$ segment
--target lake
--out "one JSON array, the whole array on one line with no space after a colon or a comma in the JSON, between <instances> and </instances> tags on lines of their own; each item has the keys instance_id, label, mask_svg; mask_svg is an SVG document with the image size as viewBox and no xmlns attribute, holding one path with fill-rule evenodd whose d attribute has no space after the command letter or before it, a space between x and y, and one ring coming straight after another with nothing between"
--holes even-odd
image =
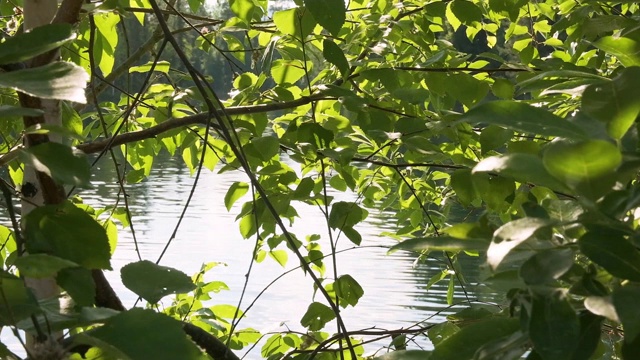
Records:
<instances>
[{"instance_id":1,"label":"lake","mask_svg":"<svg viewBox=\"0 0 640 360\"><path fill-rule=\"evenodd\" d=\"M349 307L341 312L348 330L406 328L416 324L442 322L446 315L456 311L459 307L449 309L446 303L447 281L436 284L427 291L426 284L431 277L446 268L445 263L437 259L415 264L416 256L402 251L387 255L387 248L396 242L392 239L380 236L383 231L393 231L394 221L392 217L370 209L369 219L357 227L363 238L362 246L356 249L344 235L338 239L338 250L346 250L337 254L338 274L351 274L364 289L364 295L356 307ZM207 275L206 280L224 281L231 289L213 295L212 304L238 304L254 248L254 241L241 239L235 218L244 199L239 201L229 212L224 205L224 197L229 186L236 181L249 181L241 171L219 173L203 170L191 203L176 235L160 264L176 268L190 275L196 273L203 263L218 262L227 264L213 268ZM172 234L195 179L177 158L157 157L151 176L140 184L126 185L138 249L143 259L156 261ZM299 321L312 299L312 281L299 269L284 276L267 289L238 325L238 329L251 327L264 333L289 330L304 331ZM78 193L85 202L95 207L115 205L119 191L111 161L100 161L92 181L94 189ZM127 307L133 306L137 297L123 286L119 276L119 268L138 259L131 229L120 229L119 243L112 260L114 271L106 272L107 277ZM284 269L268 256L262 263L255 264L248 280L247 289L241 308L246 308L269 283L299 263L291 253L287 265ZM322 249L327 254L330 249L324 217L318 208L299 203L292 203L301 217L295 221L291 229L300 239L311 234L320 234ZM472 284L477 283L480 259L465 256L462 265L465 277ZM472 298L493 302L494 296L490 291L469 286L467 290ZM14 350L20 347L5 330L2 334L2 341ZM260 346L245 354L244 350L237 353L248 359L260 359ZM388 344L388 339L367 346L366 351L370 353ZM351 201L356 198L346 193L332 192L337 200ZM466 300L460 288L456 286L455 303ZM328 269L327 276L333 273Z\"/></svg>"}]
</instances>

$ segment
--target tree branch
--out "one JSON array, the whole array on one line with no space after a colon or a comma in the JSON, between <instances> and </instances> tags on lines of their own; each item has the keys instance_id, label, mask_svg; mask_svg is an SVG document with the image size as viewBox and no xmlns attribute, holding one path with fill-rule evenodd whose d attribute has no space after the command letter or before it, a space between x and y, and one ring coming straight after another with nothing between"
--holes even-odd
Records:
<instances>
[{"instance_id":1,"label":"tree branch","mask_svg":"<svg viewBox=\"0 0 640 360\"><path fill-rule=\"evenodd\" d=\"M207 113L201 113L180 118L173 118L152 127L145 129L122 134L106 139L78 145L77 148L86 153L98 153L116 146L155 137L167 131L180 127L198 124L206 125L206 123L211 116ZM321 94L303 97L292 101L277 103L273 103L244 106L229 107L224 110L216 110L220 116L229 115L241 115L270 112L274 111L290 109L311 103L313 101L332 99ZM0 166L7 162L3 160L9 153L0 159ZM216 124L211 124L211 127L218 129L220 127Z\"/></svg>"}]
</instances>

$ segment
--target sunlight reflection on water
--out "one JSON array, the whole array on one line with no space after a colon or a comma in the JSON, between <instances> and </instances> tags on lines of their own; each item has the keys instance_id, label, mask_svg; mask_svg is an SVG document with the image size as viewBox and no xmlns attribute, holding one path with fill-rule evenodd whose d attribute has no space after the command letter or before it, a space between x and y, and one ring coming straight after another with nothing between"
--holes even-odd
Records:
<instances>
[{"instance_id":1,"label":"sunlight reflection on water","mask_svg":"<svg viewBox=\"0 0 640 360\"><path fill-rule=\"evenodd\" d=\"M394 225L390 216L371 211L368 221L357 227L363 238L362 247L337 254L338 274L351 274L364 289L364 294L357 306L341 310L348 330L357 330L370 328L393 329L410 326L420 321L439 322L452 310L433 315L446 308L447 281L434 285L427 293L425 286L431 276L445 268L443 264L435 261L413 266L415 257L401 251L387 256L385 247L393 246L394 240L379 236L382 231L392 230ZM251 258L254 241L241 239L235 219L242 202L250 198L242 199L228 212L224 205L224 195L234 181L247 181L246 175L238 171L219 174L203 170L192 201L181 225L161 264L179 269L190 275L196 273L204 262L222 262L228 265L216 267L209 272L206 280L224 281L231 289L213 295L212 304L230 304L237 305ZM127 187L135 232L142 259L155 261L170 238L194 181L189 172L173 159L159 158L149 180ZM313 297L312 282L300 269L286 275L267 290L239 324L239 329L250 327L263 332L269 331L304 330L299 321ZM124 287L119 277L119 269L125 264L138 260L131 230L119 230L119 243L112 260L113 270L105 273L126 306L133 306L137 297ZM311 234L320 234L323 253L328 253L330 248L324 218L319 208L299 203L292 203L300 215L291 228L300 240ZM275 278L298 264L292 253L284 269L268 256L263 263L254 265L242 305L243 309ZM118 189L111 166L105 162L97 169L93 189L79 194L85 202L95 207L115 205ZM477 275L479 261L467 257L469 263L462 264L468 281L475 282ZM344 236L339 236L338 249L353 248L353 244ZM344 193L332 192L336 200L353 201L353 197ZM376 350L389 342L385 340L367 347L368 351ZM259 358L259 347L246 357L251 359ZM457 302L465 298L458 290L455 297ZM3 332L3 342L10 334ZM330 259L326 259L325 264L330 268ZM327 277L333 273L328 269Z\"/></svg>"}]
</instances>

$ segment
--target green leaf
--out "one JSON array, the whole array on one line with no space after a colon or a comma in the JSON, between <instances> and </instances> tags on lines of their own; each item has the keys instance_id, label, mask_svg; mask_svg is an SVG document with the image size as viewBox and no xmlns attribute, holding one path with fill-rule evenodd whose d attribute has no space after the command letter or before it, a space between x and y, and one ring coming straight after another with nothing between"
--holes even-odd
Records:
<instances>
[{"instance_id":1,"label":"green leaf","mask_svg":"<svg viewBox=\"0 0 640 360\"><path fill-rule=\"evenodd\" d=\"M427 335L429 339L433 344L434 346L438 346L438 344L445 340L459 331L461 328L451 322L447 321L435 325L427 330Z\"/></svg>"},{"instance_id":2,"label":"green leaf","mask_svg":"<svg viewBox=\"0 0 640 360\"><path fill-rule=\"evenodd\" d=\"M311 34L317 22L307 9L297 7L292 9L277 11L273 14L273 20L278 30L285 34L293 36L298 39L304 39L310 34Z\"/></svg>"},{"instance_id":3,"label":"green leaf","mask_svg":"<svg viewBox=\"0 0 640 360\"><path fill-rule=\"evenodd\" d=\"M533 236L538 230L550 227L554 223L547 219L527 217L509 222L503 225L495 231L493 239L487 251L487 263L495 270L509 253L516 247Z\"/></svg>"},{"instance_id":4,"label":"green leaf","mask_svg":"<svg viewBox=\"0 0 640 360\"><path fill-rule=\"evenodd\" d=\"M488 242L480 239L460 239L447 236L441 236L437 237L415 238L406 240L405 240L393 246L389 249L388 253L392 253L398 250L419 251L432 251L439 250L456 252L459 251L485 251L488 246Z\"/></svg>"},{"instance_id":5,"label":"green leaf","mask_svg":"<svg viewBox=\"0 0 640 360\"><path fill-rule=\"evenodd\" d=\"M437 345L429 360L462 360L473 359L475 352L484 345L489 342L512 334L520 328L518 320L504 317L489 317L466 326Z\"/></svg>"},{"instance_id":6,"label":"green leaf","mask_svg":"<svg viewBox=\"0 0 640 360\"><path fill-rule=\"evenodd\" d=\"M48 51L56 49L75 38L72 26L68 24L47 24L35 28L26 33L20 33L14 36L6 38L4 42L0 43L0 64L6 64L23 62Z\"/></svg>"},{"instance_id":7,"label":"green leaf","mask_svg":"<svg viewBox=\"0 0 640 360\"><path fill-rule=\"evenodd\" d=\"M573 251L568 249L551 249L539 252L524 262L520 269L520 275L527 285L542 285L557 279L565 273L574 265L575 255Z\"/></svg>"},{"instance_id":8,"label":"green leaf","mask_svg":"<svg viewBox=\"0 0 640 360\"><path fill-rule=\"evenodd\" d=\"M473 184L471 170L467 169L458 169L453 172L450 180L450 184L457 196L459 201L466 206L467 206L478 197Z\"/></svg>"},{"instance_id":9,"label":"green leaf","mask_svg":"<svg viewBox=\"0 0 640 360\"><path fill-rule=\"evenodd\" d=\"M43 172L53 178L57 182L76 186L89 187L91 173L90 166L84 153L62 144L54 142L47 142L22 150L21 157L24 162L32 166L38 171Z\"/></svg>"},{"instance_id":10,"label":"green leaf","mask_svg":"<svg viewBox=\"0 0 640 360\"><path fill-rule=\"evenodd\" d=\"M201 360L201 352L187 336L183 330L180 322L167 316L148 309L135 308L119 314L108 319L103 326L77 335L77 342L96 346L119 358L131 360L172 360L176 359Z\"/></svg>"},{"instance_id":11,"label":"green leaf","mask_svg":"<svg viewBox=\"0 0 640 360\"><path fill-rule=\"evenodd\" d=\"M580 330L580 340L571 360L591 359L599 344L602 331L602 323L604 319L602 317L594 315L587 311L584 311L579 314Z\"/></svg>"},{"instance_id":12,"label":"green leaf","mask_svg":"<svg viewBox=\"0 0 640 360\"><path fill-rule=\"evenodd\" d=\"M31 211L23 218L25 227L26 249L31 254L45 253L69 260L89 269L111 269L110 262L110 256L109 241L104 228L92 217L84 211L68 201L58 205L47 205L38 207Z\"/></svg>"},{"instance_id":13,"label":"green leaf","mask_svg":"<svg viewBox=\"0 0 640 360\"><path fill-rule=\"evenodd\" d=\"M549 174L543 164L542 160L539 156L523 153L515 153L505 155L485 158L473 168L473 173L495 173L501 176L509 177L521 183L529 183L550 188L559 191L569 191L568 187Z\"/></svg>"},{"instance_id":14,"label":"green leaf","mask_svg":"<svg viewBox=\"0 0 640 360\"><path fill-rule=\"evenodd\" d=\"M85 103L86 101L84 90L89 77L84 69L74 64L67 62L53 62L53 63L39 67L14 71L7 73L0 73L0 87L5 87L20 91L32 96L47 99L53 99L73 101L79 103Z\"/></svg>"},{"instance_id":15,"label":"green leaf","mask_svg":"<svg viewBox=\"0 0 640 360\"><path fill-rule=\"evenodd\" d=\"M330 32L333 36L338 37L340 30L344 24L346 19L346 8L344 0L304 0L304 4L311 13L316 21L323 27Z\"/></svg>"},{"instance_id":16,"label":"green leaf","mask_svg":"<svg viewBox=\"0 0 640 360\"><path fill-rule=\"evenodd\" d=\"M273 250L268 252L268 255L276 261L280 266L285 267L288 260L288 255L287 251L283 250Z\"/></svg>"},{"instance_id":17,"label":"green leaf","mask_svg":"<svg viewBox=\"0 0 640 360\"><path fill-rule=\"evenodd\" d=\"M163 73L168 74L170 70L170 63L167 61L158 61L154 68L153 66L154 62L149 62L146 64L138 66L134 66L129 68L129 73L148 73L152 67L155 72L159 72Z\"/></svg>"},{"instance_id":18,"label":"green leaf","mask_svg":"<svg viewBox=\"0 0 640 360\"><path fill-rule=\"evenodd\" d=\"M316 150L327 149L331 147L331 143L334 138L334 134L331 130L326 129L319 124L315 123L304 123L299 126L297 133L297 137L298 143L307 143L313 145Z\"/></svg>"},{"instance_id":19,"label":"green leaf","mask_svg":"<svg viewBox=\"0 0 640 360\"><path fill-rule=\"evenodd\" d=\"M287 60L279 59L274 61L271 70L271 74L274 80L278 85L287 84L294 84L304 76L305 72L304 66L302 62L298 60Z\"/></svg>"},{"instance_id":20,"label":"green leaf","mask_svg":"<svg viewBox=\"0 0 640 360\"><path fill-rule=\"evenodd\" d=\"M460 121L464 121L473 124L491 124L496 125L516 131L531 133L543 136L562 137L582 139L586 137L585 133L580 127L561 118L544 109L519 102L502 100L484 103L470 110L460 117Z\"/></svg>"},{"instance_id":21,"label":"green leaf","mask_svg":"<svg viewBox=\"0 0 640 360\"><path fill-rule=\"evenodd\" d=\"M636 284L625 284L625 285L616 289L612 295L613 301L616 311L624 329L625 342L630 343L640 338L640 309L638 306L638 299L640 299L640 285Z\"/></svg>"},{"instance_id":22,"label":"green leaf","mask_svg":"<svg viewBox=\"0 0 640 360\"><path fill-rule=\"evenodd\" d=\"M587 296L584 301L584 305L587 310L591 313L608 319L617 323L620 323L620 320L618 316L611 296L610 295L606 296Z\"/></svg>"},{"instance_id":23,"label":"green leaf","mask_svg":"<svg viewBox=\"0 0 640 360\"><path fill-rule=\"evenodd\" d=\"M510 179L502 177L489 175L484 173L475 173L472 177L473 185L477 194L479 194L481 198L487 205L491 209L499 211L505 207L506 199L513 194L515 187L514 181Z\"/></svg>"},{"instance_id":24,"label":"green leaf","mask_svg":"<svg viewBox=\"0 0 640 360\"><path fill-rule=\"evenodd\" d=\"M580 238L578 242L581 251L594 262L604 268L611 274L622 279L627 279L633 281L640 281L640 253L632 243L624 238L621 233L608 228L600 227L594 227Z\"/></svg>"},{"instance_id":25,"label":"green leaf","mask_svg":"<svg viewBox=\"0 0 640 360\"><path fill-rule=\"evenodd\" d=\"M38 304L35 298L29 289L25 287L23 280L11 274L2 271L0 274L0 295L3 299L0 302L0 326L14 325L20 320L28 317L38 311Z\"/></svg>"},{"instance_id":26,"label":"green leaf","mask_svg":"<svg viewBox=\"0 0 640 360\"><path fill-rule=\"evenodd\" d=\"M331 308L321 303L314 302L309 305L307 310L300 321L301 325L307 328L311 331L317 331L323 329L326 323L334 319L335 315Z\"/></svg>"},{"instance_id":27,"label":"green leaf","mask_svg":"<svg viewBox=\"0 0 640 360\"><path fill-rule=\"evenodd\" d=\"M498 149L506 145L509 140L513 137L513 131L494 125L490 125L482 130L480 137L480 142L483 155L492 150Z\"/></svg>"},{"instance_id":28,"label":"green leaf","mask_svg":"<svg viewBox=\"0 0 640 360\"><path fill-rule=\"evenodd\" d=\"M368 216L368 211L362 208L358 204L351 202L344 202L343 201L332 204L329 216L329 226L334 229L350 228L362 221Z\"/></svg>"},{"instance_id":29,"label":"green leaf","mask_svg":"<svg viewBox=\"0 0 640 360\"><path fill-rule=\"evenodd\" d=\"M69 294L77 306L92 306L95 302L96 288L91 271L81 267L77 267L73 268L66 268L61 270L56 277L57 284Z\"/></svg>"},{"instance_id":30,"label":"green leaf","mask_svg":"<svg viewBox=\"0 0 640 360\"><path fill-rule=\"evenodd\" d=\"M339 297L341 306L346 307L347 305L356 306L359 300L364 294L364 290L360 285L354 278L349 275L340 275L334 284L334 288L337 288L337 294Z\"/></svg>"},{"instance_id":31,"label":"green leaf","mask_svg":"<svg viewBox=\"0 0 640 360\"><path fill-rule=\"evenodd\" d=\"M640 113L640 99L634 94L637 89L637 84L640 83L640 67L631 67L621 71L618 76L611 81L606 83L591 85L584 91L582 98L582 108L585 113L599 120L606 122L609 135L616 139L621 139L633 124Z\"/></svg>"},{"instance_id":32,"label":"green leaf","mask_svg":"<svg viewBox=\"0 0 640 360\"><path fill-rule=\"evenodd\" d=\"M529 318L529 334L535 350L544 359L556 360L571 359L573 353L576 349L580 339L580 326L578 318L574 310L570 304L565 294L561 291L555 291L545 296L535 294L532 301L531 312Z\"/></svg>"},{"instance_id":33,"label":"green leaf","mask_svg":"<svg viewBox=\"0 0 640 360\"><path fill-rule=\"evenodd\" d=\"M14 264L20 271L21 275L36 278L43 278L55 276L59 271L65 268L78 266L78 264L68 260L45 254L28 254L20 257L15 260Z\"/></svg>"},{"instance_id":34,"label":"green leaf","mask_svg":"<svg viewBox=\"0 0 640 360\"><path fill-rule=\"evenodd\" d=\"M606 36L593 43L593 45L602 50L617 57L620 62L626 67L636 66L640 66L640 43L638 40L622 36L616 35L614 36Z\"/></svg>"},{"instance_id":35,"label":"green leaf","mask_svg":"<svg viewBox=\"0 0 640 360\"><path fill-rule=\"evenodd\" d=\"M393 351L378 357L373 358L373 360L430 360L431 351L418 350L401 350L397 351Z\"/></svg>"},{"instance_id":36,"label":"green leaf","mask_svg":"<svg viewBox=\"0 0 640 360\"><path fill-rule=\"evenodd\" d=\"M136 262L125 265L121 270L121 275L123 283L126 287L150 303L155 304L166 295L187 293L195 289L195 285L189 276L178 270L168 267L158 265L146 260Z\"/></svg>"},{"instance_id":37,"label":"green leaf","mask_svg":"<svg viewBox=\"0 0 640 360\"><path fill-rule=\"evenodd\" d=\"M19 106L5 105L0 105L0 118L13 117L31 116L35 117L43 115L44 113L42 110L38 109L24 108Z\"/></svg>"},{"instance_id":38,"label":"green leaf","mask_svg":"<svg viewBox=\"0 0 640 360\"><path fill-rule=\"evenodd\" d=\"M349 71L349 64L341 48L334 42L326 38L323 42L323 55L326 60L335 66L340 72L343 78L347 78Z\"/></svg>"},{"instance_id":39,"label":"green leaf","mask_svg":"<svg viewBox=\"0 0 640 360\"><path fill-rule=\"evenodd\" d=\"M469 1L461 0L456 0L451 2L451 10L458 20L462 23L466 25L471 25L482 22L482 12L480 8L473 3Z\"/></svg>"},{"instance_id":40,"label":"green leaf","mask_svg":"<svg viewBox=\"0 0 640 360\"><path fill-rule=\"evenodd\" d=\"M249 186L246 182L234 182L229 188L224 198L224 202L227 209L229 211L235 202L247 193Z\"/></svg>"},{"instance_id":41,"label":"green leaf","mask_svg":"<svg viewBox=\"0 0 640 360\"><path fill-rule=\"evenodd\" d=\"M549 173L580 193L594 200L600 197L609 191L616 180L615 171L622 161L622 156L617 146L602 140L588 140L575 143L563 142L554 142L547 147L543 155L543 164Z\"/></svg>"},{"instance_id":42,"label":"green leaf","mask_svg":"<svg viewBox=\"0 0 640 360\"><path fill-rule=\"evenodd\" d=\"M248 25L255 20L259 20L262 16L263 11L257 5L254 0L230 0L229 5L231 10L243 21Z\"/></svg>"}]
</instances>

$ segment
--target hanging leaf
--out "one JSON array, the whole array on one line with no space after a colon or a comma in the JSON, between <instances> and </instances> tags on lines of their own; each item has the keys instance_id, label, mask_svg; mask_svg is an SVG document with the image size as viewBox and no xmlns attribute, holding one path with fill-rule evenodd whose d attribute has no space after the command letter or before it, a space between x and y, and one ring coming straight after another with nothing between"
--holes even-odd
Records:
<instances>
[{"instance_id":1,"label":"hanging leaf","mask_svg":"<svg viewBox=\"0 0 640 360\"><path fill-rule=\"evenodd\" d=\"M309 305L307 310L300 321L301 325L307 328L311 331L317 331L323 329L326 323L334 319L335 315L331 308L321 303L314 302Z\"/></svg>"},{"instance_id":2,"label":"hanging leaf","mask_svg":"<svg viewBox=\"0 0 640 360\"><path fill-rule=\"evenodd\" d=\"M74 186L89 187L91 173L89 164L85 154L66 145L54 142L47 142L27 149L23 149L21 153L21 157L24 162L32 166L38 171L46 173L57 182Z\"/></svg>"},{"instance_id":3,"label":"hanging leaf","mask_svg":"<svg viewBox=\"0 0 640 360\"><path fill-rule=\"evenodd\" d=\"M302 62L298 60L287 60L279 59L274 61L271 70L271 74L275 82L280 85L287 84L294 84L304 76L305 72L304 66Z\"/></svg>"},{"instance_id":4,"label":"hanging leaf","mask_svg":"<svg viewBox=\"0 0 640 360\"><path fill-rule=\"evenodd\" d=\"M638 300L640 297L640 286L637 284L625 284L624 286L620 287L613 292L612 297L616 312L624 328L624 333L625 343L631 343L636 341L640 336L640 309L638 306Z\"/></svg>"},{"instance_id":5,"label":"hanging leaf","mask_svg":"<svg viewBox=\"0 0 640 360\"><path fill-rule=\"evenodd\" d=\"M338 37L340 30L344 24L346 19L346 8L344 0L304 0L304 5L311 13L316 21L323 27L330 32L333 36Z\"/></svg>"},{"instance_id":6,"label":"hanging leaf","mask_svg":"<svg viewBox=\"0 0 640 360\"><path fill-rule=\"evenodd\" d=\"M235 202L247 193L249 186L247 183L241 182L234 182L228 189L224 199L224 202L227 209L229 211Z\"/></svg>"},{"instance_id":7,"label":"hanging leaf","mask_svg":"<svg viewBox=\"0 0 640 360\"><path fill-rule=\"evenodd\" d=\"M349 64L341 48L334 42L330 40L326 39L323 42L323 55L326 60L337 67L340 72L343 78L345 78L348 76L349 68Z\"/></svg>"},{"instance_id":8,"label":"hanging leaf","mask_svg":"<svg viewBox=\"0 0 640 360\"><path fill-rule=\"evenodd\" d=\"M519 219L506 223L495 231L493 240L490 245L487 251L487 263L495 270L509 253L517 246L532 237L537 231L551 226L553 222L547 219L526 217L526 218Z\"/></svg>"},{"instance_id":9,"label":"hanging leaf","mask_svg":"<svg viewBox=\"0 0 640 360\"><path fill-rule=\"evenodd\" d=\"M496 125L516 131L537 134L542 136L561 137L580 139L585 138L586 134L580 127L561 118L544 109L513 101L506 101L502 100L498 101L487 102L475 107L460 117L460 121L464 121L473 124L491 124Z\"/></svg>"},{"instance_id":10,"label":"hanging leaf","mask_svg":"<svg viewBox=\"0 0 640 360\"><path fill-rule=\"evenodd\" d=\"M588 140L575 143L563 142L554 142L547 147L543 155L543 164L549 173L580 193L594 200L608 192L617 179L615 169L620 165L622 158L620 151L614 144L601 140Z\"/></svg>"},{"instance_id":11,"label":"hanging leaf","mask_svg":"<svg viewBox=\"0 0 640 360\"><path fill-rule=\"evenodd\" d=\"M640 99L634 95L637 88L637 84L640 83L640 67L631 67L621 71L618 76L611 81L605 83L592 85L585 90L582 97L582 108L584 112L593 117L606 123L609 135L616 139L621 139L633 124L640 113Z\"/></svg>"},{"instance_id":12,"label":"hanging leaf","mask_svg":"<svg viewBox=\"0 0 640 360\"><path fill-rule=\"evenodd\" d=\"M126 287L153 305L165 296L172 294L178 294L187 293L195 289L195 285L189 276L178 270L168 267L161 266L145 260L125 265L121 270L121 275L123 283Z\"/></svg>"},{"instance_id":13,"label":"hanging leaf","mask_svg":"<svg viewBox=\"0 0 640 360\"><path fill-rule=\"evenodd\" d=\"M534 294L531 307L531 312L529 316L529 334L535 350L544 359L571 359L574 352L580 340L580 324L577 316L564 293L558 290L544 296L539 294Z\"/></svg>"},{"instance_id":14,"label":"hanging leaf","mask_svg":"<svg viewBox=\"0 0 640 360\"><path fill-rule=\"evenodd\" d=\"M574 265L575 255L572 249L551 249L539 252L524 262L520 269L520 275L528 285L541 285L557 279L569 270Z\"/></svg>"},{"instance_id":15,"label":"hanging leaf","mask_svg":"<svg viewBox=\"0 0 640 360\"><path fill-rule=\"evenodd\" d=\"M148 309L135 308L110 318L101 326L92 330L77 335L77 343L93 345L102 349L113 356L124 359L137 360L172 360L176 359L201 360L201 352L185 333L180 322L167 316Z\"/></svg>"},{"instance_id":16,"label":"hanging leaf","mask_svg":"<svg viewBox=\"0 0 640 360\"><path fill-rule=\"evenodd\" d=\"M273 15L273 19L276 26L279 31L285 34L293 36L298 39L303 39L311 34L316 24L316 21L309 11L303 8L294 8L289 10L276 11Z\"/></svg>"},{"instance_id":17,"label":"hanging leaf","mask_svg":"<svg viewBox=\"0 0 640 360\"><path fill-rule=\"evenodd\" d=\"M462 328L457 332L446 339L436 346L429 360L460 360L473 359L474 355L478 349L489 342L512 334L520 328L518 320L504 317L490 317L471 324Z\"/></svg>"},{"instance_id":18,"label":"hanging leaf","mask_svg":"<svg viewBox=\"0 0 640 360\"><path fill-rule=\"evenodd\" d=\"M38 311L38 304L35 298L29 289L25 287L23 280L2 270L0 273L0 294L2 298L0 302L0 326L14 325L20 320L28 317Z\"/></svg>"},{"instance_id":19,"label":"hanging leaf","mask_svg":"<svg viewBox=\"0 0 640 360\"><path fill-rule=\"evenodd\" d=\"M84 69L74 64L66 62L55 62L41 67L13 71L8 73L0 73L0 87L7 87L39 98L65 100L72 101L79 103L85 103L86 101L84 90L88 79L88 75Z\"/></svg>"},{"instance_id":20,"label":"hanging leaf","mask_svg":"<svg viewBox=\"0 0 640 360\"><path fill-rule=\"evenodd\" d=\"M89 269L111 269L110 262L110 256L109 241L104 228L91 216L68 201L58 205L47 205L38 207L31 211L23 218L25 230L24 234L26 239L26 250L32 254L46 253L64 259L69 260Z\"/></svg>"},{"instance_id":21,"label":"hanging leaf","mask_svg":"<svg viewBox=\"0 0 640 360\"><path fill-rule=\"evenodd\" d=\"M640 66L640 43L637 39L616 35L614 36L606 36L593 43L594 46L606 52L615 56L625 67Z\"/></svg>"},{"instance_id":22,"label":"hanging leaf","mask_svg":"<svg viewBox=\"0 0 640 360\"><path fill-rule=\"evenodd\" d=\"M56 277L56 283L69 294L74 301L76 306L82 307L87 306L89 307L95 305L96 287L91 271L85 268L79 267L70 267L61 270Z\"/></svg>"},{"instance_id":23,"label":"hanging leaf","mask_svg":"<svg viewBox=\"0 0 640 360\"><path fill-rule=\"evenodd\" d=\"M559 191L571 191L568 187L549 173L544 166L542 160L539 156L522 153L513 153L510 154L485 158L473 168L473 173L494 173L512 178L517 181L523 183L529 183L540 186L544 186Z\"/></svg>"},{"instance_id":24,"label":"hanging leaf","mask_svg":"<svg viewBox=\"0 0 640 360\"><path fill-rule=\"evenodd\" d=\"M6 38L4 42L0 43L0 64L19 63L30 59L45 52L56 49L75 38L72 26L68 24L57 23L59 24L48 24L36 27L25 33L20 33L14 36Z\"/></svg>"},{"instance_id":25,"label":"hanging leaf","mask_svg":"<svg viewBox=\"0 0 640 360\"><path fill-rule=\"evenodd\" d=\"M621 233L608 228L600 227L591 229L579 239L578 243L580 250L594 262L601 266L613 275L622 279L627 279L633 281L640 281L640 253L635 246L625 239Z\"/></svg>"},{"instance_id":26,"label":"hanging leaf","mask_svg":"<svg viewBox=\"0 0 640 360\"><path fill-rule=\"evenodd\" d=\"M14 264L20 271L21 275L36 278L43 278L55 276L59 271L65 268L78 266L77 264L71 261L57 257L45 254L28 254L20 257L15 260Z\"/></svg>"},{"instance_id":27,"label":"hanging leaf","mask_svg":"<svg viewBox=\"0 0 640 360\"><path fill-rule=\"evenodd\" d=\"M489 244L487 241L478 239L460 239L448 236L441 236L437 237L416 238L403 241L391 247L388 252L389 254L399 250L415 251L419 252L424 251L434 251L438 250L455 252L462 251L485 251Z\"/></svg>"}]
</instances>

